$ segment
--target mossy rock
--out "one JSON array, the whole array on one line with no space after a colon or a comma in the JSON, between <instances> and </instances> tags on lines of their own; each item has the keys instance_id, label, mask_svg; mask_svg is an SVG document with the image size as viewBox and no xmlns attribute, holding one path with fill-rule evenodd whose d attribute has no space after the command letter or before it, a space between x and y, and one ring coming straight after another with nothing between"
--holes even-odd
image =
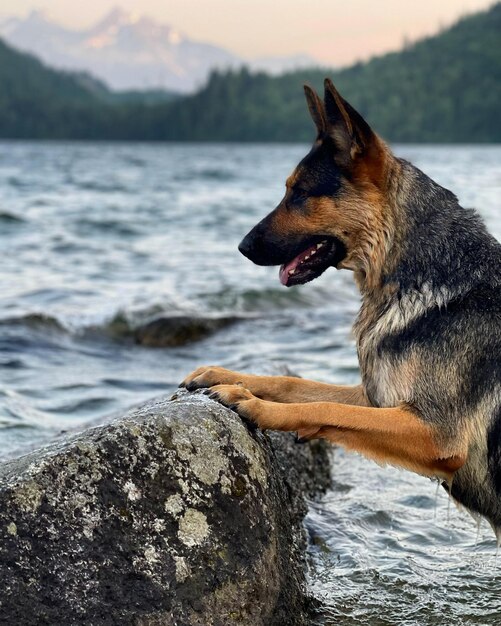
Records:
<instances>
[{"instance_id":1,"label":"mossy rock","mask_svg":"<svg viewBox=\"0 0 501 626\"><path fill-rule=\"evenodd\" d=\"M323 446L296 446L289 435L273 435L273 439L257 431L249 431L236 414L198 393L179 392L175 400L160 399L143 405L111 423L76 435L68 435L47 447L0 465L0 622L8 624L156 625L203 626L308 624L305 588L303 518L306 508L302 493L312 494L326 487L328 480L328 459Z\"/></svg>"}]
</instances>

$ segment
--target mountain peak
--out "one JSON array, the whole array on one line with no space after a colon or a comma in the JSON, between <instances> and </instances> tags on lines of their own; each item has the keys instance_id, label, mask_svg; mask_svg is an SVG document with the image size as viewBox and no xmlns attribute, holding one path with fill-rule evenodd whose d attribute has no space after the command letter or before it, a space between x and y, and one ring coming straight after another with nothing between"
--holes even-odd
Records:
<instances>
[{"instance_id":1,"label":"mountain peak","mask_svg":"<svg viewBox=\"0 0 501 626\"><path fill-rule=\"evenodd\" d=\"M172 26L147 16L128 11L119 6L115 6L93 26L85 30L71 30L50 20L43 11L33 11L27 18L11 20L0 23L0 34L9 44L36 55L47 64L57 68L90 73L114 89L122 90L139 89L166 89L170 91L189 92L203 84L213 69L230 69L246 65L275 73L301 65L297 60L283 59L269 59L250 62L219 46L191 40Z\"/></svg>"},{"instance_id":2,"label":"mountain peak","mask_svg":"<svg viewBox=\"0 0 501 626\"><path fill-rule=\"evenodd\" d=\"M91 30L104 29L112 27L117 27L134 22L134 14L118 6L114 6Z\"/></svg>"},{"instance_id":3,"label":"mountain peak","mask_svg":"<svg viewBox=\"0 0 501 626\"><path fill-rule=\"evenodd\" d=\"M29 13L27 18L25 19L28 21L37 21L46 22L50 21L48 13L45 10L41 9L34 9Z\"/></svg>"}]
</instances>

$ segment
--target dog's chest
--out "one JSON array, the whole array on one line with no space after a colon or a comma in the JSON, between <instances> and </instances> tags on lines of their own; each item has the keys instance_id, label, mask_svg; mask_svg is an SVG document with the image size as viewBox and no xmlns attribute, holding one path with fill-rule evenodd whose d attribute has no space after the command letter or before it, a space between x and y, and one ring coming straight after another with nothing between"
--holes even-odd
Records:
<instances>
[{"instance_id":1,"label":"dog's chest","mask_svg":"<svg viewBox=\"0 0 501 626\"><path fill-rule=\"evenodd\" d=\"M412 374L409 370L408 364L404 362L398 365L386 358L375 357L372 355L365 359L364 363L361 367L362 379L367 395L373 406L382 407L392 407L397 406L403 403L412 401Z\"/></svg>"},{"instance_id":2,"label":"dog's chest","mask_svg":"<svg viewBox=\"0 0 501 626\"><path fill-rule=\"evenodd\" d=\"M402 403L411 401L416 372L414 359L410 355L394 354L382 348L384 337L399 330L406 324L406 313L397 306L386 307L382 312L380 308L362 308L354 330L357 340L357 347L362 380L368 396L373 406L387 407L396 406Z\"/></svg>"}]
</instances>

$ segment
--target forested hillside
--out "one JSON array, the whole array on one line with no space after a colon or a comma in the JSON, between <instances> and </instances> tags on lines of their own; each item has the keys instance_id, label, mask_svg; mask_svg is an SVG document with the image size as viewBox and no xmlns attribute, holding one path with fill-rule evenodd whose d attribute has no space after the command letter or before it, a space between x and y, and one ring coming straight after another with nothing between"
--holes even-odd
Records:
<instances>
[{"instance_id":1,"label":"forested hillside","mask_svg":"<svg viewBox=\"0 0 501 626\"><path fill-rule=\"evenodd\" d=\"M409 142L477 142L501 141L501 2L489 11L465 18L446 31L410 46L400 52L385 55L330 74L339 91L354 105L383 136L392 141ZM176 139L305 140L311 138L311 122L306 112L301 86L306 81L320 89L325 74L323 70L289 74L274 79L263 75L251 76L245 70L237 74L214 75L206 88L199 93L172 106L162 131Z\"/></svg>"},{"instance_id":2,"label":"forested hillside","mask_svg":"<svg viewBox=\"0 0 501 626\"><path fill-rule=\"evenodd\" d=\"M294 72L276 78L243 69L237 72L214 72L206 86L194 95L178 98L162 93L115 94L89 77L58 72L45 67L33 57L17 52L0 42L0 138L52 138L211 141L305 141L312 138L312 126L306 111L301 84L306 81L320 89L325 74L330 75L338 88L386 139L396 142L501 142L501 3L497 3L488 11L469 16L437 35L407 46L402 51L385 55L338 71L315 70Z\"/></svg>"}]
</instances>

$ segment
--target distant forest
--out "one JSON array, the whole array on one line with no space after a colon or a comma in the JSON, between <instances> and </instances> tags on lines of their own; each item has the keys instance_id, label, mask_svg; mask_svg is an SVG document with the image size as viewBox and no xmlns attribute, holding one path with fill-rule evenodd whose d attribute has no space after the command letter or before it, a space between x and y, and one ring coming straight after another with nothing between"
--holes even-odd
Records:
<instances>
[{"instance_id":1,"label":"distant forest","mask_svg":"<svg viewBox=\"0 0 501 626\"><path fill-rule=\"evenodd\" d=\"M490 10L466 17L437 35L406 46L401 51L384 55L342 70L302 70L274 77L261 73L251 73L243 67L240 71L214 72L204 87L195 94L183 97L161 92L112 93L103 85L89 76L56 71L46 67L34 57L16 51L0 41L0 138L81 139L171 141L310 141L313 132L304 101L302 85L305 81L320 89L324 76L329 75L343 96L353 104L383 137L394 142L501 142L501 3L497 3Z\"/></svg>"}]
</instances>

